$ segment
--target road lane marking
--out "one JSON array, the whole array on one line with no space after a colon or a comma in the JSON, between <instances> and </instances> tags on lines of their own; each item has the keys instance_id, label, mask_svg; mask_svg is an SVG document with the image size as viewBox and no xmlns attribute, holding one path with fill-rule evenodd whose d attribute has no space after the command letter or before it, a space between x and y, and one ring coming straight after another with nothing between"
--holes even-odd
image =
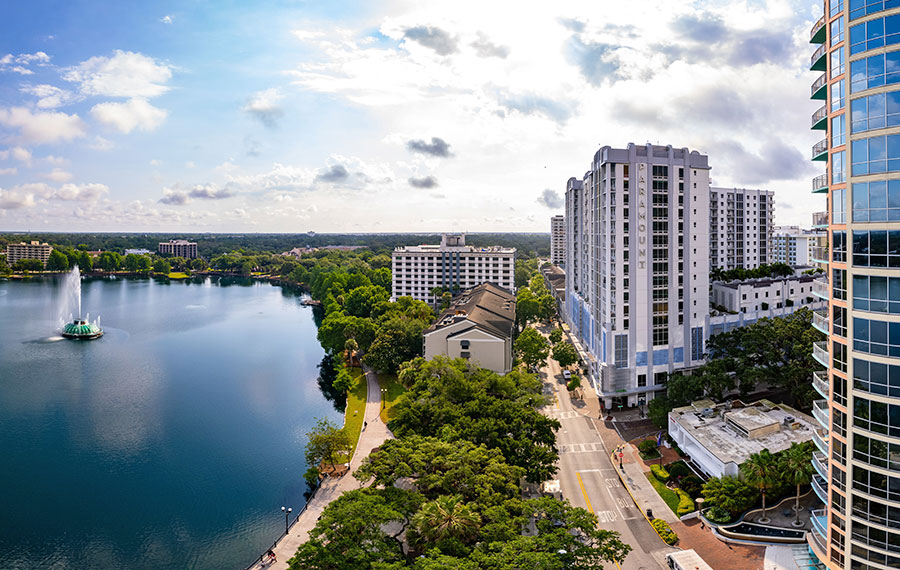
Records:
<instances>
[{"instance_id":1,"label":"road lane marking","mask_svg":"<svg viewBox=\"0 0 900 570\"><path fill-rule=\"evenodd\" d=\"M578 480L582 493L587 505L588 509L591 513L594 513L591 503L589 499L582 479L579 473L576 471L576 476Z\"/></svg>"}]
</instances>

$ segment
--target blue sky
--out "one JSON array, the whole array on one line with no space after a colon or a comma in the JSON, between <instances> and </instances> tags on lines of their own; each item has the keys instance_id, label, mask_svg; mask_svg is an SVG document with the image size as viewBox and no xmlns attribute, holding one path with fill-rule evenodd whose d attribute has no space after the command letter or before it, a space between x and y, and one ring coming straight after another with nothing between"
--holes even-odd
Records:
<instances>
[{"instance_id":1,"label":"blue sky","mask_svg":"<svg viewBox=\"0 0 900 570\"><path fill-rule=\"evenodd\" d=\"M689 147L709 154L715 184L775 189L776 223L808 225L811 211L825 209L808 195L809 180L819 172L806 158L817 137L807 129L817 103L809 101L808 34L822 4L781 0L675 3L646 0L632 3L560 2L535 4L525 11L521 3L372 1L368 2L20 2L7 7L0 28L0 230L226 231L547 231L549 215L560 212L566 178L583 174L597 145L654 142Z\"/></svg>"}]
</instances>

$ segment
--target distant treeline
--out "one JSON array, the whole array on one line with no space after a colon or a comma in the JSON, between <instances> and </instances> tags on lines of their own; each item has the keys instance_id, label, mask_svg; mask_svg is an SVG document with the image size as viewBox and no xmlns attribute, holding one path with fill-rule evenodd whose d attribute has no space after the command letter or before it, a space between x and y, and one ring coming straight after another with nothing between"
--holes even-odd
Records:
<instances>
[{"instance_id":1,"label":"distant treeline","mask_svg":"<svg viewBox=\"0 0 900 570\"><path fill-rule=\"evenodd\" d=\"M276 253L287 251L295 247L321 247L331 245L351 245L368 247L376 253L388 253L398 245L440 244L441 234L230 234L111 233L0 233L0 251L4 252L7 244L35 240L57 246L66 246L78 249L113 251L124 253L125 249L143 248L156 252L158 243L172 239L184 239L198 243L198 254L207 259L230 252L240 252L245 254ZM549 256L549 233L471 233L466 235L467 244L479 247L497 245L516 248L523 257Z\"/></svg>"}]
</instances>

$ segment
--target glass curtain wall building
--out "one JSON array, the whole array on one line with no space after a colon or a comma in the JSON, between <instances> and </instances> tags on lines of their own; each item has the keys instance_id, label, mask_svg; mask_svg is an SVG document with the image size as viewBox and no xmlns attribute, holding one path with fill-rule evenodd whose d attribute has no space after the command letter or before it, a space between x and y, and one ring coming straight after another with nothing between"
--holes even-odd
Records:
<instances>
[{"instance_id":1,"label":"glass curtain wall building","mask_svg":"<svg viewBox=\"0 0 900 570\"><path fill-rule=\"evenodd\" d=\"M811 43L815 45L809 68L820 73L811 88L811 98L824 103L812 116L812 129L822 131L824 138L812 148L812 160L825 164L827 171L813 180L813 192L827 195L829 218L829 247L816 250L817 261L828 263L828 273L813 291L829 301L828 341L815 344L813 357L825 368L814 373L813 385L823 398L814 403L821 426L813 439L819 448L813 459L816 474L813 487L827 507L813 513L813 531L808 534L809 549L824 567L857 570L900 568L900 0L825 0L823 17L811 28Z\"/></svg>"}]
</instances>

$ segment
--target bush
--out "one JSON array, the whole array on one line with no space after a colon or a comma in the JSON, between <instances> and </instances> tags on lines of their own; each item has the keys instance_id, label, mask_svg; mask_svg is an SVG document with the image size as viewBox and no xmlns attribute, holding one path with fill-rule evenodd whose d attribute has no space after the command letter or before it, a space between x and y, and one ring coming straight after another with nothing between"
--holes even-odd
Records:
<instances>
[{"instance_id":1,"label":"bush","mask_svg":"<svg viewBox=\"0 0 900 570\"><path fill-rule=\"evenodd\" d=\"M651 471L654 476L661 482L667 482L670 477L670 473L663 468L655 464L650 466Z\"/></svg>"},{"instance_id":2,"label":"bush","mask_svg":"<svg viewBox=\"0 0 900 570\"><path fill-rule=\"evenodd\" d=\"M679 498L679 502L676 511L676 515L680 517L692 512L696 509L695 503L688 493L679 488L675 490L675 491Z\"/></svg>"},{"instance_id":3,"label":"bush","mask_svg":"<svg viewBox=\"0 0 900 570\"><path fill-rule=\"evenodd\" d=\"M644 455L654 456L657 454L656 443L655 439L649 439L643 441L639 443L638 448L641 454Z\"/></svg>"},{"instance_id":4,"label":"bush","mask_svg":"<svg viewBox=\"0 0 900 570\"><path fill-rule=\"evenodd\" d=\"M714 506L705 511L704 516L710 521L719 524L725 524L731 522L732 518L731 514L724 508Z\"/></svg>"},{"instance_id":5,"label":"bush","mask_svg":"<svg viewBox=\"0 0 900 570\"><path fill-rule=\"evenodd\" d=\"M679 482L679 487L694 499L698 498L700 496L702 488L702 482L700 478L695 475L689 475L683 478Z\"/></svg>"},{"instance_id":6,"label":"bush","mask_svg":"<svg viewBox=\"0 0 900 570\"><path fill-rule=\"evenodd\" d=\"M682 461L678 461L667 466L667 469L671 477L683 477L687 476L691 474L691 472L687 465Z\"/></svg>"},{"instance_id":7,"label":"bush","mask_svg":"<svg viewBox=\"0 0 900 570\"><path fill-rule=\"evenodd\" d=\"M676 534L665 520L661 519L653 519L651 523L654 528L663 540L670 546L675 544L678 542L678 538Z\"/></svg>"},{"instance_id":8,"label":"bush","mask_svg":"<svg viewBox=\"0 0 900 570\"><path fill-rule=\"evenodd\" d=\"M577 374L573 374L570 380L567 385L567 389L570 391L573 391L581 386L581 378Z\"/></svg>"}]
</instances>

